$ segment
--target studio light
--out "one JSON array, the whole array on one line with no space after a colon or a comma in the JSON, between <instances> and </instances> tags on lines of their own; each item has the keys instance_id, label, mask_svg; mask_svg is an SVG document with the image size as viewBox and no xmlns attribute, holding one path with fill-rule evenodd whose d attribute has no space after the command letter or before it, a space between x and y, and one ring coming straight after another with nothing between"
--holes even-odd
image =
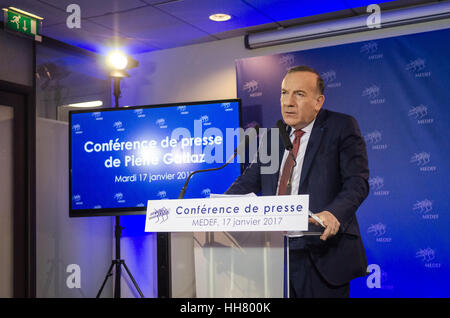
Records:
<instances>
[{"instance_id":1,"label":"studio light","mask_svg":"<svg viewBox=\"0 0 450 318\"><path fill-rule=\"evenodd\" d=\"M109 71L109 76L113 78L114 87L115 107L119 107L119 99L121 95L120 87L120 83L121 79L125 77L129 77L129 75L126 71L130 69L134 68L138 66L138 61L132 58L132 57L117 49L114 49L107 54L105 61L106 66Z\"/></svg>"},{"instance_id":2,"label":"studio light","mask_svg":"<svg viewBox=\"0 0 450 318\"><path fill-rule=\"evenodd\" d=\"M123 52L119 51L112 51L108 54L107 59L107 63L111 68L119 70L123 70L127 67L128 61L127 57Z\"/></svg>"},{"instance_id":3,"label":"studio light","mask_svg":"<svg viewBox=\"0 0 450 318\"><path fill-rule=\"evenodd\" d=\"M138 66L138 62L130 56L121 51L116 49L109 52L106 57L106 65L110 72L109 76L117 78L129 77L129 74L125 71L134 68Z\"/></svg>"},{"instance_id":4,"label":"studio light","mask_svg":"<svg viewBox=\"0 0 450 318\"><path fill-rule=\"evenodd\" d=\"M134 68L138 66L138 62L130 56L117 49L114 49L107 54L106 59L106 66L109 71L109 75L113 81L113 93L115 102L114 107L119 108L119 99L121 96L120 84L123 77L130 77L126 70ZM115 269L114 298L121 298L121 266L124 266L133 283L141 297L143 298L144 296L125 263L125 260L121 259L120 246L121 233L124 228L120 226L120 215L115 216L115 251L116 255L111 265L100 289L97 294L96 298L99 298L108 279L112 274L113 266Z\"/></svg>"}]
</instances>

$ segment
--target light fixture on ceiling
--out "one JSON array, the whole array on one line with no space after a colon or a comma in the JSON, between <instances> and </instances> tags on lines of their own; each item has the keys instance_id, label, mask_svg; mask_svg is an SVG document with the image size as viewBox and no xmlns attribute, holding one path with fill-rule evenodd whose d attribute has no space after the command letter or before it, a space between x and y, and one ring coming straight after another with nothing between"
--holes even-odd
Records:
<instances>
[{"instance_id":1,"label":"light fixture on ceiling","mask_svg":"<svg viewBox=\"0 0 450 318\"><path fill-rule=\"evenodd\" d=\"M227 14L223 13L217 13L209 16L209 19L216 22L222 22L227 21L231 19L231 16Z\"/></svg>"},{"instance_id":2,"label":"light fixture on ceiling","mask_svg":"<svg viewBox=\"0 0 450 318\"><path fill-rule=\"evenodd\" d=\"M279 30L255 33L246 35L244 41L246 49L252 49L297 42L322 38L371 30L367 25L367 14L350 18L325 22L289 27ZM398 26L450 18L450 2L427 5L410 7L408 8L382 12L381 19L381 25L382 29Z\"/></svg>"}]
</instances>

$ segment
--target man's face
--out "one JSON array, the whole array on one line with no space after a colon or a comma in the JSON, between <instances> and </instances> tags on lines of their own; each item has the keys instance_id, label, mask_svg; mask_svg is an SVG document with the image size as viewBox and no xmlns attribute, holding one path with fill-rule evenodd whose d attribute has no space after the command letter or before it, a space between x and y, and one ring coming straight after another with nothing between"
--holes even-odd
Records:
<instances>
[{"instance_id":1,"label":"man's face","mask_svg":"<svg viewBox=\"0 0 450 318\"><path fill-rule=\"evenodd\" d=\"M314 119L324 103L325 97L318 92L317 83L317 75L313 73L300 71L302 72L294 72L286 75L281 86L281 96L280 100L281 104L281 110L282 116L286 124L297 129L301 129L308 125Z\"/></svg>"}]
</instances>

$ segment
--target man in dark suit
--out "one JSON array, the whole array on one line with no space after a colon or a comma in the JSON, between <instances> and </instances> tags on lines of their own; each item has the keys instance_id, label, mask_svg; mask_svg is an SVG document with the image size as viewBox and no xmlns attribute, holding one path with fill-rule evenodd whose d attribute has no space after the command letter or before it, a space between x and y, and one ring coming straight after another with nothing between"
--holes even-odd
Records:
<instances>
[{"instance_id":1,"label":"man in dark suit","mask_svg":"<svg viewBox=\"0 0 450 318\"><path fill-rule=\"evenodd\" d=\"M298 66L289 70L283 80L281 90L281 112L293 145L293 149L291 154L286 150L281 140L279 149L269 149L271 156L278 155L282 160L276 173L266 175L262 169L265 165L256 159L225 193L230 194L259 193L263 195L310 194L310 210L320 218L325 228L321 237L307 236L298 233L290 238L289 268L291 297L350 297L350 281L355 278L366 275L367 261L355 212L368 194L369 188L368 184L369 170L365 143L356 120L351 116L322 109L325 98L323 94L324 84L319 74L314 70L306 66ZM319 223L310 217L310 231L319 228ZM266 139L270 140L270 130Z\"/></svg>"}]
</instances>

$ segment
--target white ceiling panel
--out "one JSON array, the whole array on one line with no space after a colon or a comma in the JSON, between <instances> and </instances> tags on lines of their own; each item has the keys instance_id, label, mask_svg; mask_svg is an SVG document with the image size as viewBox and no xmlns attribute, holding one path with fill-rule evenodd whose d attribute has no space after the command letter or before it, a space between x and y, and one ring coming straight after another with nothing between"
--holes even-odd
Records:
<instances>
[{"instance_id":1,"label":"white ceiling panel","mask_svg":"<svg viewBox=\"0 0 450 318\"><path fill-rule=\"evenodd\" d=\"M90 19L91 20L113 30L122 31L120 32L141 41L160 47L172 47L180 45L185 45L198 38L203 38L203 40L214 40L215 38L209 36L209 34L185 23L152 7L147 7L137 10L124 12Z\"/></svg>"}]
</instances>

